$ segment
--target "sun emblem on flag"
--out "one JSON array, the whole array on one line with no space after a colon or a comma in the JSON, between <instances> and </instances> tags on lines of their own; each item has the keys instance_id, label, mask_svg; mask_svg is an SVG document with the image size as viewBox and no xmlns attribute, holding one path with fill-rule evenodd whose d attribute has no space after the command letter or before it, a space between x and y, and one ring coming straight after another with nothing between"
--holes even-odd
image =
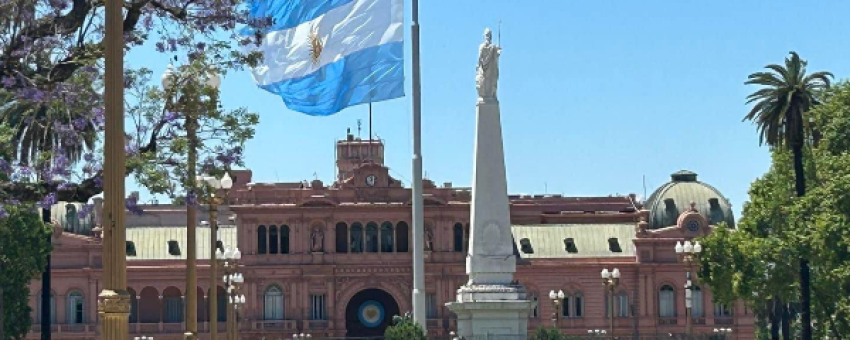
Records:
<instances>
[{"instance_id":1,"label":"sun emblem on flag","mask_svg":"<svg viewBox=\"0 0 850 340\"><path fill-rule=\"evenodd\" d=\"M318 33L318 27L312 26L308 37L309 41L310 51L310 56L313 63L315 65L319 64L319 59L323 50L323 42L321 38Z\"/></svg>"}]
</instances>

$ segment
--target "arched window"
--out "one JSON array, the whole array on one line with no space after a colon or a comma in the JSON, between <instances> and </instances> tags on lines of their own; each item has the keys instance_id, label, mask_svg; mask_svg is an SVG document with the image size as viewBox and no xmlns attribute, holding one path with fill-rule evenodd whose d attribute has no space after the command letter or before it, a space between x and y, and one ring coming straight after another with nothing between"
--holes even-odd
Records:
<instances>
[{"instance_id":1,"label":"arched window","mask_svg":"<svg viewBox=\"0 0 850 340\"><path fill-rule=\"evenodd\" d=\"M79 233L79 220L76 206L73 204L66 204L65 207L66 208L65 213L65 230L74 233Z\"/></svg>"},{"instance_id":2,"label":"arched window","mask_svg":"<svg viewBox=\"0 0 850 340\"><path fill-rule=\"evenodd\" d=\"M568 318L572 316L573 315L572 310L572 306L571 301L573 300L569 293L565 293L565 297L564 298L561 302L561 315Z\"/></svg>"},{"instance_id":3,"label":"arched window","mask_svg":"<svg viewBox=\"0 0 850 340\"><path fill-rule=\"evenodd\" d=\"M384 222L381 226L380 234L381 244L381 252L393 252L394 246L394 242L393 227L392 223L388 222Z\"/></svg>"},{"instance_id":4,"label":"arched window","mask_svg":"<svg viewBox=\"0 0 850 340\"><path fill-rule=\"evenodd\" d=\"M453 228L453 250L456 252L463 252L464 244L464 234L463 225L460 223L456 223Z\"/></svg>"},{"instance_id":5,"label":"arched window","mask_svg":"<svg viewBox=\"0 0 850 340\"><path fill-rule=\"evenodd\" d=\"M50 293L49 310L50 320L51 324L55 324L56 320L56 301L55 294L52 290ZM39 291L37 298L36 317L37 322L41 322L42 318L42 291Z\"/></svg>"},{"instance_id":6,"label":"arched window","mask_svg":"<svg viewBox=\"0 0 850 340\"><path fill-rule=\"evenodd\" d=\"M704 312L703 295L700 287L694 285L691 289L691 311L692 317L704 317Z\"/></svg>"},{"instance_id":7,"label":"arched window","mask_svg":"<svg viewBox=\"0 0 850 340\"><path fill-rule=\"evenodd\" d=\"M82 292L74 291L69 294L67 298L66 309L66 318L68 324L79 324L84 323L84 304Z\"/></svg>"},{"instance_id":8,"label":"arched window","mask_svg":"<svg viewBox=\"0 0 850 340\"><path fill-rule=\"evenodd\" d=\"M267 252L267 239L266 228L264 225L260 225L257 230L257 235L258 253L261 254L266 254Z\"/></svg>"},{"instance_id":9,"label":"arched window","mask_svg":"<svg viewBox=\"0 0 850 340\"><path fill-rule=\"evenodd\" d=\"M221 322L225 322L227 317L227 294L225 289L221 286L217 286L217 320Z\"/></svg>"},{"instance_id":10,"label":"arched window","mask_svg":"<svg viewBox=\"0 0 850 340\"><path fill-rule=\"evenodd\" d=\"M336 253L348 253L348 228L346 223L340 222L336 224L335 235L336 233Z\"/></svg>"},{"instance_id":11,"label":"arched window","mask_svg":"<svg viewBox=\"0 0 850 340\"><path fill-rule=\"evenodd\" d=\"M272 225L270 226L269 227L269 254L277 254L278 252L279 241L278 236L278 231L276 226Z\"/></svg>"},{"instance_id":12,"label":"arched window","mask_svg":"<svg viewBox=\"0 0 850 340\"><path fill-rule=\"evenodd\" d=\"M659 293L659 317L676 317L675 306L675 291L671 285L665 285L660 288Z\"/></svg>"},{"instance_id":13,"label":"arched window","mask_svg":"<svg viewBox=\"0 0 850 340\"><path fill-rule=\"evenodd\" d=\"M583 294L580 292L576 292L573 297L574 312L574 316L578 318L579 318L583 317L584 313L584 307Z\"/></svg>"},{"instance_id":14,"label":"arched window","mask_svg":"<svg viewBox=\"0 0 850 340\"><path fill-rule=\"evenodd\" d=\"M130 296L131 302L131 308L129 320L130 323L137 323L138 321L138 297L136 293L133 289L128 287L127 290Z\"/></svg>"},{"instance_id":15,"label":"arched window","mask_svg":"<svg viewBox=\"0 0 850 340\"><path fill-rule=\"evenodd\" d=\"M283 294L280 288L276 286L270 286L266 291L264 295L264 320L284 320L284 299Z\"/></svg>"},{"instance_id":16,"label":"arched window","mask_svg":"<svg viewBox=\"0 0 850 340\"><path fill-rule=\"evenodd\" d=\"M397 252L408 252L409 247L408 246L409 234L408 223L401 221L396 226L396 236Z\"/></svg>"},{"instance_id":17,"label":"arched window","mask_svg":"<svg viewBox=\"0 0 850 340\"><path fill-rule=\"evenodd\" d=\"M630 317L630 311L627 292L622 291L616 295L615 305L615 309L617 312L616 317Z\"/></svg>"},{"instance_id":18,"label":"arched window","mask_svg":"<svg viewBox=\"0 0 850 340\"><path fill-rule=\"evenodd\" d=\"M184 309L183 305L183 301L180 290L175 287L168 287L163 291L164 313L165 318L164 323L178 323L183 322L183 313Z\"/></svg>"},{"instance_id":19,"label":"arched window","mask_svg":"<svg viewBox=\"0 0 850 340\"><path fill-rule=\"evenodd\" d=\"M363 253L363 226L358 222L353 223L351 228L350 243L350 253Z\"/></svg>"},{"instance_id":20,"label":"arched window","mask_svg":"<svg viewBox=\"0 0 850 340\"><path fill-rule=\"evenodd\" d=\"M282 225L280 228L280 253L283 254L289 254L289 236L290 228L286 225Z\"/></svg>"},{"instance_id":21,"label":"arched window","mask_svg":"<svg viewBox=\"0 0 850 340\"><path fill-rule=\"evenodd\" d=\"M366 252L378 252L378 225L374 222L369 222L366 226Z\"/></svg>"}]
</instances>

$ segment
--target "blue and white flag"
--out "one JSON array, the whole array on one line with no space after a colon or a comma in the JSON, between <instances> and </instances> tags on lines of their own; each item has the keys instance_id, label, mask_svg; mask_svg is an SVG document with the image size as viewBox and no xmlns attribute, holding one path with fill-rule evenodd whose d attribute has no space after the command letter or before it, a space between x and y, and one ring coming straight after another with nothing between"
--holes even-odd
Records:
<instances>
[{"instance_id":1,"label":"blue and white flag","mask_svg":"<svg viewBox=\"0 0 850 340\"><path fill-rule=\"evenodd\" d=\"M264 57L263 63L252 71L255 82L262 89L281 96L288 108L310 115L321 116L332 115L349 106L391 99L404 96L403 0L252 0L250 11L250 19L272 18L271 26L264 29L260 45L250 44L249 48L262 52ZM242 30L242 36L254 36L255 32L249 28Z\"/></svg>"}]
</instances>

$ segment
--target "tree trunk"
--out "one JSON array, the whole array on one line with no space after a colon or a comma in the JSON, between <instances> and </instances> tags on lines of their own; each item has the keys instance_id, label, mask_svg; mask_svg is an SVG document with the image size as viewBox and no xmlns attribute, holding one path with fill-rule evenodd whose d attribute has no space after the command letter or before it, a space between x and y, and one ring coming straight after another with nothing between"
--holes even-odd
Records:
<instances>
[{"instance_id":1,"label":"tree trunk","mask_svg":"<svg viewBox=\"0 0 850 340\"><path fill-rule=\"evenodd\" d=\"M780 318L781 312L780 308L781 304L779 298L774 298L771 304L770 310L768 313L768 317L770 321L770 326L771 340L780 340Z\"/></svg>"},{"instance_id":2,"label":"tree trunk","mask_svg":"<svg viewBox=\"0 0 850 340\"><path fill-rule=\"evenodd\" d=\"M809 262L805 255L800 260L800 278L801 300L801 326L803 340L812 340L811 317L811 283ZM805 172L803 161L803 146L802 141L792 146L795 175L795 187L798 198L806 195L805 178Z\"/></svg>"},{"instance_id":3,"label":"tree trunk","mask_svg":"<svg viewBox=\"0 0 850 340\"><path fill-rule=\"evenodd\" d=\"M0 286L0 340L4 340L5 338L4 325L4 310L3 306L4 298L4 293L3 288L4 287ZM1 273L2 269L0 269Z\"/></svg>"},{"instance_id":4,"label":"tree trunk","mask_svg":"<svg viewBox=\"0 0 850 340\"><path fill-rule=\"evenodd\" d=\"M788 340L793 340L793 337L791 333L790 324L791 315L789 311L789 304L781 304L781 325L782 329L783 339Z\"/></svg>"}]
</instances>

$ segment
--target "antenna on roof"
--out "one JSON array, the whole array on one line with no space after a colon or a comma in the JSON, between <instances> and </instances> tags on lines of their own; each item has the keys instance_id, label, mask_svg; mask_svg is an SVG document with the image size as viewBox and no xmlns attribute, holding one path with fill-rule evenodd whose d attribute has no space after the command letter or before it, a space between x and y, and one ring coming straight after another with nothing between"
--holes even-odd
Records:
<instances>
[{"instance_id":1,"label":"antenna on roof","mask_svg":"<svg viewBox=\"0 0 850 340\"><path fill-rule=\"evenodd\" d=\"M544 182L544 194L548 194L548 186L547 182Z\"/></svg>"},{"instance_id":2,"label":"antenna on roof","mask_svg":"<svg viewBox=\"0 0 850 340\"><path fill-rule=\"evenodd\" d=\"M647 193L646 186L645 173L643 176L643 188L644 194L643 199L645 200L647 196L646 197Z\"/></svg>"},{"instance_id":3,"label":"antenna on roof","mask_svg":"<svg viewBox=\"0 0 850 340\"><path fill-rule=\"evenodd\" d=\"M362 123L360 119L357 119L357 123L358 137L359 139L361 136L361 127Z\"/></svg>"},{"instance_id":4,"label":"antenna on roof","mask_svg":"<svg viewBox=\"0 0 850 340\"><path fill-rule=\"evenodd\" d=\"M279 184L280 181L279 176L277 170L275 170L276 179Z\"/></svg>"}]
</instances>

